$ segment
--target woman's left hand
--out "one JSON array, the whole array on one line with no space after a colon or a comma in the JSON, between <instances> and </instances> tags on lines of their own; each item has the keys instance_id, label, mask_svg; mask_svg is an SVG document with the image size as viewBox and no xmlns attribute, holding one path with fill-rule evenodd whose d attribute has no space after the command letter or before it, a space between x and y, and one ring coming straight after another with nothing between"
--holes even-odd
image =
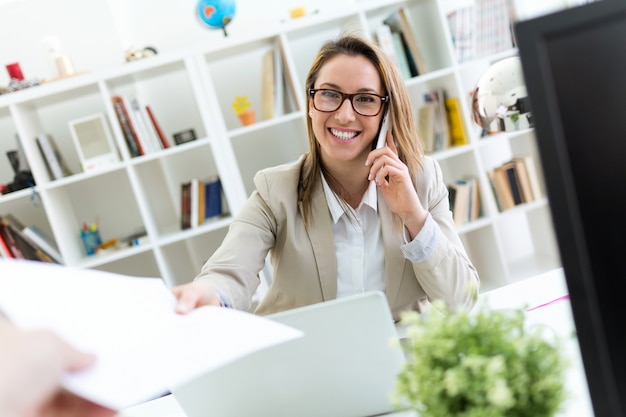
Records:
<instances>
[{"instance_id":1,"label":"woman's left hand","mask_svg":"<svg viewBox=\"0 0 626 417\"><path fill-rule=\"evenodd\" d=\"M370 152L366 164L370 167L368 179L374 181L382 193L387 204L391 211L400 217L412 238L420 231L427 217L427 211L423 208L412 182L408 168L398 157L396 147L391 132L387 132L386 145Z\"/></svg>"}]
</instances>

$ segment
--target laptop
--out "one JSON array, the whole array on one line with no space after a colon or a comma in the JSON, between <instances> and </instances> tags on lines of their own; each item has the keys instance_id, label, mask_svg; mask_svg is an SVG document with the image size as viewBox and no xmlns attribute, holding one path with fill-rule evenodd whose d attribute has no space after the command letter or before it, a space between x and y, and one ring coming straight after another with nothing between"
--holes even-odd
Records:
<instances>
[{"instance_id":1,"label":"laptop","mask_svg":"<svg viewBox=\"0 0 626 417\"><path fill-rule=\"evenodd\" d=\"M303 307L267 316L271 319L305 331L304 337L254 353L172 389L172 393L188 417L368 417L396 411L390 399L396 383L396 378L406 359L397 340L397 334L385 296L382 292L369 292Z\"/></svg>"}]
</instances>

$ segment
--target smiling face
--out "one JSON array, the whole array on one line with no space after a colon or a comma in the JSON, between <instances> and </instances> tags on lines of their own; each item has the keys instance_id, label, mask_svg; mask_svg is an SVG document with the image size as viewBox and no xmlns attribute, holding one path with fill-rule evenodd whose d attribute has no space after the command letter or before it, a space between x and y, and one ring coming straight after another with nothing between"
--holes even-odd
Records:
<instances>
[{"instance_id":1,"label":"smiling face","mask_svg":"<svg viewBox=\"0 0 626 417\"><path fill-rule=\"evenodd\" d=\"M362 116L355 112L350 101L346 99L336 111L330 112L322 112L315 109L312 102L312 98L309 98L313 132L320 147L320 155L324 163L328 168L332 169L346 163L357 163L364 166L366 156L370 151L381 121L383 111L372 117ZM341 54L330 59L321 67L314 86L315 89L332 89L346 94L363 93L371 93L379 95L384 95L379 74L376 68L368 59L361 55L353 56Z\"/></svg>"}]
</instances>

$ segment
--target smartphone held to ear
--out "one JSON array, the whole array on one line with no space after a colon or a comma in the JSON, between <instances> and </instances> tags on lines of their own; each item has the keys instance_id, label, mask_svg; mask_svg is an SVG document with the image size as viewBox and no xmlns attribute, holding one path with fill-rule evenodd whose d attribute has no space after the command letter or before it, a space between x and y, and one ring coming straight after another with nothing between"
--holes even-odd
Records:
<instances>
[{"instance_id":1,"label":"smartphone held to ear","mask_svg":"<svg viewBox=\"0 0 626 417\"><path fill-rule=\"evenodd\" d=\"M385 146L387 133L389 129L389 123L390 125L389 116L389 111L387 110L382 120L376 144L376 149L383 148L381 147Z\"/></svg>"}]
</instances>

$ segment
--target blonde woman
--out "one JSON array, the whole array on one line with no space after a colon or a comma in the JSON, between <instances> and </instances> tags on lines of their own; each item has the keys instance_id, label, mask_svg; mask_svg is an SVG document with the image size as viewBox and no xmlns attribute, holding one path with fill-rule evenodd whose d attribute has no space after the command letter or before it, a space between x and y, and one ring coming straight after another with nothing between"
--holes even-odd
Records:
<instances>
[{"instance_id":1,"label":"blonde woman","mask_svg":"<svg viewBox=\"0 0 626 417\"><path fill-rule=\"evenodd\" d=\"M322 46L308 74L306 81L309 151L293 163L263 170L255 176L256 189L234 220L222 244L205 264L194 281L172 289L178 300L177 311L183 313L201 305L221 305L250 311L252 297L259 283L259 274L269 253L273 268L273 279L266 295L254 311L259 314L267 314L372 290L382 290L396 319L400 311L410 309L423 312L432 300L441 299L453 310L467 310L473 307L479 279L455 229L449 206L447 189L438 163L423 154L408 93L400 74L376 45L356 35L344 34ZM376 150L376 140L385 112L389 113L390 125L384 145Z\"/></svg>"}]
</instances>

